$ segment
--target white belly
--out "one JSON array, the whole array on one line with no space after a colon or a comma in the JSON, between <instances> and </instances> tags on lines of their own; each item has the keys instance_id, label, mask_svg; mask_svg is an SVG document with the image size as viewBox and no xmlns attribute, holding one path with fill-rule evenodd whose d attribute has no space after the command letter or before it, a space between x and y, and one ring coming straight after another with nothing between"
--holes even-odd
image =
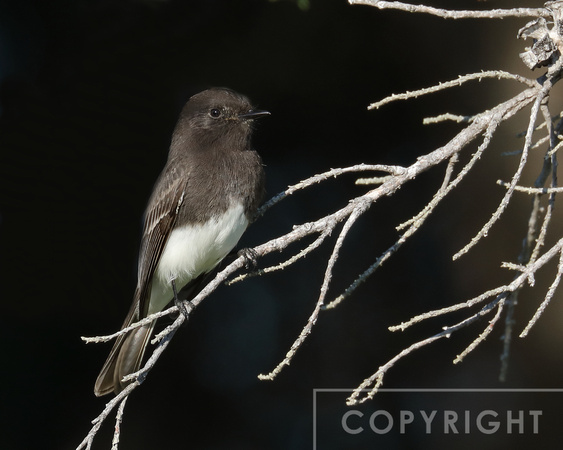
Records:
<instances>
[{"instance_id":1,"label":"white belly","mask_svg":"<svg viewBox=\"0 0 563 450\"><path fill-rule=\"evenodd\" d=\"M178 291L190 281L198 276L211 270L234 248L248 225L243 206L239 203L233 205L221 216L205 224L189 225L173 230L168 240L154 274L149 309L149 314L163 309L173 298L173 291L170 281L174 280Z\"/></svg>"}]
</instances>

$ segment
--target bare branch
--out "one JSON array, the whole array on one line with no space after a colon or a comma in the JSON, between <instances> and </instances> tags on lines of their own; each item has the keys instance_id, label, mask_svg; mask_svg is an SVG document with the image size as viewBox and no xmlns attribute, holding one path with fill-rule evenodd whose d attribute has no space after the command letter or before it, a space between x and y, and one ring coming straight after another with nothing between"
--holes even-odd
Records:
<instances>
[{"instance_id":1,"label":"bare branch","mask_svg":"<svg viewBox=\"0 0 563 450\"><path fill-rule=\"evenodd\" d=\"M515 191L529 194L534 195L543 195L548 194L559 193L563 192L563 187L551 188L542 187L544 188L528 187L516 185L514 188ZM501 180L497 180L497 184L508 188L509 186L507 183Z\"/></svg>"},{"instance_id":2,"label":"bare branch","mask_svg":"<svg viewBox=\"0 0 563 450\"><path fill-rule=\"evenodd\" d=\"M443 331L413 344L399 353L378 369L379 370L365 380L354 390L352 394L347 400L347 405L352 406L373 398L379 388L383 382L383 378L387 371L391 368L400 360L414 351L432 343L441 338L449 338L455 332L462 328L466 327L479 319L484 315L489 313L497 304L497 301L493 301L483 308L477 313L452 326L444 327ZM361 393L371 385L375 385L364 398L358 399Z\"/></svg>"},{"instance_id":3,"label":"bare branch","mask_svg":"<svg viewBox=\"0 0 563 450\"><path fill-rule=\"evenodd\" d=\"M403 172L404 168L400 166L382 165L374 165L361 164L350 167L335 169L310 177L294 185L290 186L284 191L276 195L264 204L258 211L255 216L256 219L261 216L270 208L282 200L298 191L327 180L331 178L335 178L344 174L349 173L368 171L378 171L396 175Z\"/></svg>"},{"instance_id":4,"label":"bare branch","mask_svg":"<svg viewBox=\"0 0 563 450\"><path fill-rule=\"evenodd\" d=\"M455 10L449 10L431 7L423 5L417 5L393 1L365 0L349 0L349 4L369 5L381 9L392 9L415 13L422 13L434 15L446 19L500 19L510 17L551 17L550 12L542 8L524 8L502 9L497 9L481 11Z\"/></svg>"},{"instance_id":5,"label":"bare branch","mask_svg":"<svg viewBox=\"0 0 563 450\"><path fill-rule=\"evenodd\" d=\"M504 305L505 301L505 298L502 294L498 299L498 303L496 304L497 312L491 321L490 320L487 326L483 332L467 347L458 355L456 357L453 362L455 364L462 362L464 358L489 336L493 329L496 323L499 319L503 310Z\"/></svg>"},{"instance_id":6,"label":"bare branch","mask_svg":"<svg viewBox=\"0 0 563 450\"><path fill-rule=\"evenodd\" d=\"M384 105L399 100L405 100L438 92L450 88L459 86L468 81L476 80L480 81L485 78L510 79L515 80L527 85L532 88L537 87L537 82L521 76L502 71L493 70L464 75L465 76L460 76L456 79L445 82L442 82L434 86L413 91L409 91L399 94L393 94L377 102L373 103L368 106L368 109L377 109Z\"/></svg>"},{"instance_id":7,"label":"bare branch","mask_svg":"<svg viewBox=\"0 0 563 450\"><path fill-rule=\"evenodd\" d=\"M114 430L114 434L112 442L112 450L118 450L121 430L121 425L123 417L125 405L128 397L124 397L119 406L116 415L116 422Z\"/></svg>"},{"instance_id":8,"label":"bare branch","mask_svg":"<svg viewBox=\"0 0 563 450\"><path fill-rule=\"evenodd\" d=\"M553 296L560 282L563 275L563 252L561 252L559 261L558 266L558 270L556 275L544 299L541 304L536 311L534 315L530 320L524 330L521 332L520 337L522 338L526 337L531 329L535 324L539 318L543 313L547 307Z\"/></svg>"},{"instance_id":9,"label":"bare branch","mask_svg":"<svg viewBox=\"0 0 563 450\"><path fill-rule=\"evenodd\" d=\"M177 309L170 308L150 315L134 323L129 326L124 328L117 332L112 334L103 336L87 337L82 336L81 340L88 344L89 343L101 343L108 342L116 338L121 335L126 334L131 331L144 325L147 325L151 323L155 320L175 312L177 312Z\"/></svg>"},{"instance_id":10,"label":"bare branch","mask_svg":"<svg viewBox=\"0 0 563 450\"><path fill-rule=\"evenodd\" d=\"M369 208L369 204L366 200L362 202L358 202L355 208L346 221L334 247L331 257L329 259L323 282L320 290L320 294L315 307L305 326L296 340L293 344L283 360L268 374L261 374L257 377L262 380L272 380L280 373L284 366L289 365L296 352L311 332L313 327L317 321L319 312L321 311L330 283L334 266L337 259L344 240L355 221Z\"/></svg>"},{"instance_id":11,"label":"bare branch","mask_svg":"<svg viewBox=\"0 0 563 450\"><path fill-rule=\"evenodd\" d=\"M332 232L332 228L327 228L307 247L286 260L276 265L257 270L253 272L244 273L234 278L226 283L228 286L251 277L264 275L276 271L285 269L318 248Z\"/></svg>"},{"instance_id":12,"label":"bare branch","mask_svg":"<svg viewBox=\"0 0 563 450\"><path fill-rule=\"evenodd\" d=\"M466 116L456 115L449 113L445 113L438 116L425 118L423 120L424 125L430 124L434 124L443 122L448 121L452 121L458 123L467 123L473 121L475 116Z\"/></svg>"},{"instance_id":13,"label":"bare branch","mask_svg":"<svg viewBox=\"0 0 563 450\"><path fill-rule=\"evenodd\" d=\"M469 308L484 301L488 298L499 296L505 293L514 292L525 284L533 274L547 263L556 255L560 252L563 247L563 237L548 251L535 261L525 266L515 267L514 270L520 270L521 274L514 278L511 283L507 285L503 285L485 292L467 301L437 310L427 312L416 316L408 321L395 326L389 327L389 331L403 331L407 328L415 324L428 319L446 314L462 309Z\"/></svg>"},{"instance_id":14,"label":"bare branch","mask_svg":"<svg viewBox=\"0 0 563 450\"><path fill-rule=\"evenodd\" d=\"M103 423L112 411L116 407L121 404L124 399L126 399L130 392L136 387L135 384L130 384L119 394L107 403L103 411L97 418L92 421L93 426L90 431L81 443L76 450L82 450L80 449L90 450L94 439L99 429Z\"/></svg>"},{"instance_id":15,"label":"bare branch","mask_svg":"<svg viewBox=\"0 0 563 450\"><path fill-rule=\"evenodd\" d=\"M519 165L514 175L508 188L507 192L496 210L491 217L474 238L464 247L453 256L454 260L458 258L464 254L484 237L486 237L491 228L498 220L507 207L527 161L528 153L531 143L534 126L539 110L541 104L549 91L545 85L538 93L537 97L534 102L531 113L528 130L526 137L526 141Z\"/></svg>"},{"instance_id":16,"label":"bare branch","mask_svg":"<svg viewBox=\"0 0 563 450\"><path fill-rule=\"evenodd\" d=\"M477 152L452 183L436 195L428 205L414 218L399 226L399 229L417 222L428 214L463 178L469 171L480 157L482 153L488 146L493 134L500 122L509 118L532 101L534 97L535 89L528 89L515 97L482 114L460 132L445 146L419 158L415 164L404 170L411 179L428 168L436 165L458 153L486 129L484 140ZM329 304L326 308L332 308L350 295L366 280L373 274L378 267L393 254L416 229L403 236L360 275L356 279L344 292ZM397 182L398 176L382 184L382 188L388 183ZM422 165L422 169L417 166Z\"/></svg>"}]
</instances>

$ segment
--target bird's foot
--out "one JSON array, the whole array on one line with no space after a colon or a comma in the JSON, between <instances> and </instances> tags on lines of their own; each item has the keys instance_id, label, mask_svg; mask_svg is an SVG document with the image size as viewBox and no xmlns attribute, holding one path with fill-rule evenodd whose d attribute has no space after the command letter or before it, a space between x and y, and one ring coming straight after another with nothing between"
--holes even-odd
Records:
<instances>
[{"instance_id":1,"label":"bird's foot","mask_svg":"<svg viewBox=\"0 0 563 450\"><path fill-rule=\"evenodd\" d=\"M189 301L183 301L179 299L177 290L175 280L172 280L172 285L174 296L174 304L178 309L180 313L184 316L187 321L190 313L193 309L193 304Z\"/></svg>"},{"instance_id":2,"label":"bird's foot","mask_svg":"<svg viewBox=\"0 0 563 450\"><path fill-rule=\"evenodd\" d=\"M178 309L180 313L184 316L187 321L188 319L190 314L193 309L193 306L191 302L186 300L184 301L175 299L174 303L175 305Z\"/></svg>"},{"instance_id":3,"label":"bird's foot","mask_svg":"<svg viewBox=\"0 0 563 450\"><path fill-rule=\"evenodd\" d=\"M250 248L243 248L237 252L237 255L244 258L244 265L247 270L254 269L256 268L258 255L256 251L254 249Z\"/></svg>"}]
</instances>

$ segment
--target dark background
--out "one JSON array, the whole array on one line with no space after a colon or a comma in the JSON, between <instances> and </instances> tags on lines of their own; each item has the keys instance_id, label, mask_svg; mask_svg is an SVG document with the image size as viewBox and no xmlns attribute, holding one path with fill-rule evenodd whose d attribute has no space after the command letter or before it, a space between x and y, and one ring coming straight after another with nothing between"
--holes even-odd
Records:
<instances>
[{"instance_id":1,"label":"dark background","mask_svg":"<svg viewBox=\"0 0 563 450\"><path fill-rule=\"evenodd\" d=\"M78 445L109 398L95 399L92 386L111 344L85 345L79 337L111 333L120 326L132 299L142 213L153 184L164 163L177 114L188 97L209 86L227 86L244 93L273 116L260 122L254 141L266 165L269 197L305 177L333 168L362 163L407 164L451 138L460 127L450 124L421 126L422 118L443 113L474 114L517 92L516 82L483 81L433 96L367 111L367 105L392 93L420 88L478 70L503 69L534 77L517 59L525 44L514 37L526 19L495 21L451 21L347 4L344 0L312 0L305 10L292 1L241 0L169 1L0 0L0 172L1 420L2 449L73 449ZM499 269L500 261L515 261L525 232L529 200L519 196L488 238L460 262L451 263L451 256L478 231L505 192L494 181L510 177L518 160L498 156L521 145L513 135L525 128L525 114L503 130L476 169L407 245L339 308L322 314L307 343L274 382L258 382L256 374L268 372L281 360L313 310L330 250L328 245L286 271L222 288L206 300L175 338L142 387L129 399L122 428L121 449L306 449L312 446L313 388L354 388L402 348L461 319L462 315L423 324L402 334L391 334L386 328L421 312L462 301L510 280L511 274ZM403 360L386 376L385 387L559 387L563 369L561 358L560 298L556 297L527 340L515 339L507 383L498 383L502 325L460 365L450 363L485 327L485 321ZM442 181L443 168L425 174L389 199L382 199L356 224L344 247L329 296L332 300L399 236L393 228L422 209ZM345 205L349 198L365 192L350 175L285 200L249 229L240 246L253 246ZM534 290L524 291L516 316L516 334L524 327L550 284L554 269L551 265ZM541 1L467 1L454 2L456 9L539 6ZM97 436L93 449L109 449L113 424L111 419ZM540 154L525 175L526 183L536 177ZM332 405L341 412L347 395L343 394ZM468 435L466 442L486 448L476 436ZM408 448L429 448L414 438ZM409 409L408 395L395 400ZM447 0L431 4L451 8Z\"/></svg>"}]
</instances>

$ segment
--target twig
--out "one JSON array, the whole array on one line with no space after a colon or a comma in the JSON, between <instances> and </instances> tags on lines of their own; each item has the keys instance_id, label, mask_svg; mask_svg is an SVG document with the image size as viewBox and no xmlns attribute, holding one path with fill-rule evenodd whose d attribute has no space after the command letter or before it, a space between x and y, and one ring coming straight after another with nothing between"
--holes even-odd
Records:
<instances>
[{"instance_id":1,"label":"twig","mask_svg":"<svg viewBox=\"0 0 563 450\"><path fill-rule=\"evenodd\" d=\"M487 326L483 332L476 338L472 341L470 345L463 350L459 355L457 355L453 362L455 364L462 362L464 358L489 336L493 329L496 323L499 319L503 310L505 302L505 295L500 295L495 303L495 307L497 308L497 312L493 318L489 322Z\"/></svg>"},{"instance_id":2,"label":"twig","mask_svg":"<svg viewBox=\"0 0 563 450\"><path fill-rule=\"evenodd\" d=\"M550 286L544 299L527 325L521 333L519 337L523 338L527 336L531 329L544 312L552 298L560 282L563 275L563 252L561 252L559 261L558 266L558 270L556 275L551 285Z\"/></svg>"},{"instance_id":3,"label":"twig","mask_svg":"<svg viewBox=\"0 0 563 450\"><path fill-rule=\"evenodd\" d=\"M255 216L255 219L263 215L270 208L282 200L298 191L327 180L331 178L335 178L344 174L365 171L378 171L388 173L394 175L400 175L404 170L404 168L400 166L386 165L376 165L360 164L351 167L334 169L320 174L315 175L287 188L286 190L274 196L261 207L257 212Z\"/></svg>"},{"instance_id":4,"label":"twig","mask_svg":"<svg viewBox=\"0 0 563 450\"><path fill-rule=\"evenodd\" d=\"M489 298L496 297L507 291L510 287L508 285L504 285L485 292L469 300L436 310L429 311L413 317L407 321L397 325L388 327L389 331L395 332L396 331L403 331L413 325L428 319L437 317L457 311L461 309L471 308L475 305L483 302Z\"/></svg>"},{"instance_id":5,"label":"twig","mask_svg":"<svg viewBox=\"0 0 563 450\"><path fill-rule=\"evenodd\" d=\"M477 161L481 159L482 155L489 145L493 135L500 122L496 120L491 120L485 133L483 141L480 145L475 153L467 164L463 168L452 182L442 186L438 192L434 195L432 199L421 212L412 218L396 227L398 231L418 221L433 211L440 202L460 183L474 166Z\"/></svg>"},{"instance_id":6,"label":"twig","mask_svg":"<svg viewBox=\"0 0 563 450\"><path fill-rule=\"evenodd\" d=\"M310 253L318 248L332 232L332 228L326 228L310 245L296 254L276 265L271 266L251 272L244 273L226 282L227 286L244 280L251 277L259 276L276 271L282 270L288 267L300 259L305 257Z\"/></svg>"},{"instance_id":7,"label":"twig","mask_svg":"<svg viewBox=\"0 0 563 450\"><path fill-rule=\"evenodd\" d=\"M369 399L372 399L383 382L383 378L387 371L391 368L400 360L414 351L432 343L441 338L449 338L451 334L461 329L466 327L490 312L497 305L496 300L483 307L480 311L458 323L452 326L444 327L442 331L430 337L417 342L403 350L378 369L379 370L362 382L353 392L347 400L347 405L352 406L364 402ZM357 400L361 393L371 385L375 385L364 398Z\"/></svg>"},{"instance_id":8,"label":"twig","mask_svg":"<svg viewBox=\"0 0 563 450\"><path fill-rule=\"evenodd\" d=\"M520 265L528 264L535 261L538 257L540 250L544 245L548 227L551 220L555 197L555 193L550 193L550 197L544 219L538 235L537 228L540 212L540 194L533 195L532 204L532 209L529 217L527 234L523 242L522 249L518 259ZM499 377L500 382L504 382L507 376L510 351L513 333L512 329L515 322L514 317L514 312L518 299L520 289L511 293L507 301L507 310L505 320L505 329L503 337L503 351L501 355L501 367ZM552 183L552 187L556 187L556 172L552 172L552 164L556 164L555 154L550 155L549 148L541 171L533 185L537 188L544 186L550 173L553 175ZM545 102L540 107L548 133L550 140L550 150L556 145L556 139L553 125L553 121L547 105ZM532 286L534 282L533 274L530 274L528 283Z\"/></svg>"},{"instance_id":9,"label":"twig","mask_svg":"<svg viewBox=\"0 0 563 450\"><path fill-rule=\"evenodd\" d=\"M461 131L449 142L444 146L418 159L416 163L405 169L405 174L413 178L423 170L427 170L429 161L433 167L456 154L485 130L485 137L477 152L470 161L458 175L443 191L438 193L420 213L412 219L399 226L399 230L417 222L436 206L463 178L469 171L480 157L482 153L488 146L493 133L500 122L506 120L515 114L534 99L535 89L528 89L513 98L480 115L474 121ZM332 301L326 308L332 308L349 296L380 267L382 263L390 257L404 242L403 237L388 249L371 265L354 280L343 293ZM396 182L396 177L381 186L385 187L387 183ZM422 163L425 169L421 170L416 166Z\"/></svg>"},{"instance_id":10,"label":"twig","mask_svg":"<svg viewBox=\"0 0 563 450\"><path fill-rule=\"evenodd\" d=\"M469 308L486 300L487 298L496 297L504 293L514 292L526 283L535 272L541 268L563 249L563 238L561 238L553 247L532 263L518 268L522 273L515 277L510 284L500 286L485 292L464 302L460 303L436 310L430 311L416 316L405 322L403 322L399 325L389 327L389 331L403 331L409 327L417 323L462 309Z\"/></svg>"},{"instance_id":11,"label":"twig","mask_svg":"<svg viewBox=\"0 0 563 450\"><path fill-rule=\"evenodd\" d=\"M124 397L118 408L116 415L116 421L113 439L112 442L112 450L118 450L121 430L121 425L123 417L124 412L124 408L128 397Z\"/></svg>"},{"instance_id":12,"label":"twig","mask_svg":"<svg viewBox=\"0 0 563 450\"><path fill-rule=\"evenodd\" d=\"M108 402L102 412L97 418L92 421L93 426L90 431L81 443L76 450L82 450L80 449L90 450L94 439L99 429L105 420L113 410L117 406L123 401L136 386L134 383L132 383L125 387L125 389Z\"/></svg>"},{"instance_id":13,"label":"twig","mask_svg":"<svg viewBox=\"0 0 563 450\"><path fill-rule=\"evenodd\" d=\"M88 344L89 343L101 343L108 342L120 336L121 335L126 334L130 331L140 327L151 323L157 319L173 313L177 312L177 308L173 307L150 315L134 323L129 326L124 328L119 331L109 335L90 337L86 337L82 336L81 340Z\"/></svg>"},{"instance_id":14,"label":"twig","mask_svg":"<svg viewBox=\"0 0 563 450\"><path fill-rule=\"evenodd\" d=\"M452 257L454 260L466 253L482 239L487 236L492 226L498 221L500 217L506 209L514 192L514 188L517 184L527 161L528 153L531 143L534 125L538 114L541 103L548 94L549 91L545 85L538 93L536 98L532 107L526 141L519 165L512 179L505 195L496 210L491 217L472 240Z\"/></svg>"},{"instance_id":15,"label":"twig","mask_svg":"<svg viewBox=\"0 0 563 450\"><path fill-rule=\"evenodd\" d=\"M549 156L556 154L556 152L562 148L563 146L563 140L561 140L551 151L550 149ZM561 139L561 136L558 136L559 139Z\"/></svg>"},{"instance_id":16,"label":"twig","mask_svg":"<svg viewBox=\"0 0 563 450\"><path fill-rule=\"evenodd\" d=\"M398 250L422 225L424 221L430 214L430 210L427 210L424 215L420 214L417 216L417 220L413 222L408 230L389 248L365 271L341 294L328 304L325 309L332 309L339 305L344 299L350 296L352 292L378 268ZM443 182L435 198L445 192L447 186L449 186L451 177L453 172L453 168L458 159L458 155L456 152L450 159L447 166Z\"/></svg>"},{"instance_id":17,"label":"twig","mask_svg":"<svg viewBox=\"0 0 563 450\"><path fill-rule=\"evenodd\" d=\"M311 332L313 327L317 321L319 312L321 311L329 286L332 276L333 269L340 252L344 240L355 221L369 208L370 204L368 201L357 202L355 208L346 221L334 247L331 257L329 259L322 285L320 290L320 294L314 309L305 326L286 354L285 358L268 374L259 374L258 377L261 380L273 380L281 371L284 367L289 365L295 354L307 337Z\"/></svg>"},{"instance_id":18,"label":"twig","mask_svg":"<svg viewBox=\"0 0 563 450\"><path fill-rule=\"evenodd\" d=\"M528 187L516 185L514 188L515 191L521 192L533 195L541 195L557 193L563 193L563 187L552 188L544 187L540 188L532 187ZM497 180L497 184L504 187L508 187L509 184L501 180Z\"/></svg>"},{"instance_id":19,"label":"twig","mask_svg":"<svg viewBox=\"0 0 563 450\"><path fill-rule=\"evenodd\" d=\"M544 121L538 125L534 128L534 132L535 132L542 129L546 127L546 122ZM553 122L562 118L563 118L563 112L560 113L555 115L551 118L552 123ZM526 136L527 132L527 130L525 130L520 132L515 136L519 138ZM549 139L549 135L547 138Z\"/></svg>"},{"instance_id":20,"label":"twig","mask_svg":"<svg viewBox=\"0 0 563 450\"><path fill-rule=\"evenodd\" d=\"M474 116L466 116L456 115L449 113L445 113L438 116L425 118L423 120L423 125L430 124L434 124L447 121L452 121L458 123L468 123L474 120Z\"/></svg>"},{"instance_id":21,"label":"twig","mask_svg":"<svg viewBox=\"0 0 563 450\"><path fill-rule=\"evenodd\" d=\"M502 9L495 9L482 11L454 10L449 10L420 5L409 4L395 1L365 0L349 0L349 4L356 4L367 5L382 9L393 9L413 13L424 13L433 15L447 19L481 19L485 18L496 19L511 17L551 17L550 12L543 8L524 8Z\"/></svg>"},{"instance_id":22,"label":"twig","mask_svg":"<svg viewBox=\"0 0 563 450\"><path fill-rule=\"evenodd\" d=\"M480 81L484 78L510 79L518 81L532 88L537 88L537 82L521 76L502 71L497 71L493 70L464 75L465 76L460 76L456 79L445 82L441 82L434 86L413 91L409 91L399 94L393 94L377 102L373 103L368 106L368 109L377 109L389 103L400 100L405 100L437 92L454 87L460 86L464 83L472 80L476 80Z\"/></svg>"}]
</instances>

